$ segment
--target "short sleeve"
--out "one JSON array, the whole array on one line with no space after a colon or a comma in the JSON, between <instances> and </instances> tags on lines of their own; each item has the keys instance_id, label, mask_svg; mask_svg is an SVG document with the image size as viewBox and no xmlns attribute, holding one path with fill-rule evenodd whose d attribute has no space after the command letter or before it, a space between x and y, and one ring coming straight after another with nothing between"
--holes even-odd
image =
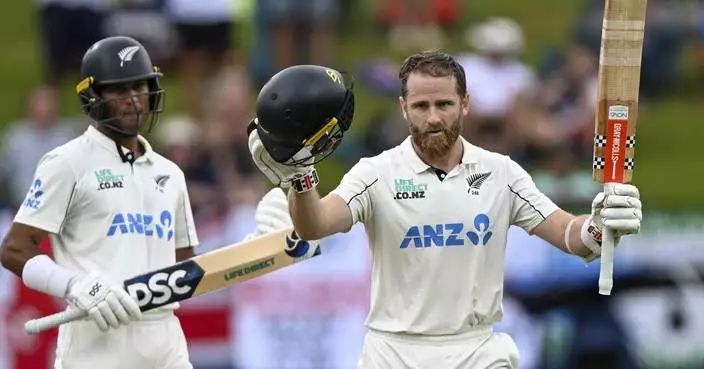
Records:
<instances>
[{"instance_id":1,"label":"short sleeve","mask_svg":"<svg viewBox=\"0 0 704 369\"><path fill-rule=\"evenodd\" d=\"M551 214L558 209L558 206L538 189L531 177L521 166L511 159L508 159L508 184L511 197L511 224L521 227L529 233Z\"/></svg>"},{"instance_id":2,"label":"short sleeve","mask_svg":"<svg viewBox=\"0 0 704 369\"><path fill-rule=\"evenodd\" d=\"M378 182L379 178L372 161L366 158L360 160L357 164L352 167L349 172L344 175L342 180L336 189L330 192L339 196L347 203L353 218L353 225L359 222L364 223L369 220L372 214L372 203L371 194L374 185Z\"/></svg>"},{"instance_id":3,"label":"short sleeve","mask_svg":"<svg viewBox=\"0 0 704 369\"><path fill-rule=\"evenodd\" d=\"M34 227L57 235L69 211L70 204L77 184L75 172L65 158L51 152L44 155L39 162L27 194L16 215L14 221Z\"/></svg>"},{"instance_id":4,"label":"short sleeve","mask_svg":"<svg viewBox=\"0 0 704 369\"><path fill-rule=\"evenodd\" d=\"M198 240L189 196L185 178L181 173L180 180L180 191L178 208L176 217L175 218L175 248L181 248L194 247L199 244L199 240Z\"/></svg>"}]
</instances>

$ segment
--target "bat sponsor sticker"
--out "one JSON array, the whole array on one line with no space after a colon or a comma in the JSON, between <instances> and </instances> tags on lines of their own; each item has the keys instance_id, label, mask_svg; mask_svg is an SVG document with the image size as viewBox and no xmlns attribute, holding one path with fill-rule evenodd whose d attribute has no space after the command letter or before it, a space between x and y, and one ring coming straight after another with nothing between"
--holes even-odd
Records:
<instances>
[{"instance_id":1,"label":"bat sponsor sticker","mask_svg":"<svg viewBox=\"0 0 704 369\"><path fill-rule=\"evenodd\" d=\"M623 182L624 176L625 156L628 127L629 107L624 105L611 105L608 109L608 117L606 129L605 162L604 179L605 182Z\"/></svg>"},{"instance_id":2,"label":"bat sponsor sticker","mask_svg":"<svg viewBox=\"0 0 704 369\"><path fill-rule=\"evenodd\" d=\"M172 266L149 273L124 281L124 286L128 293L136 300L142 311L154 309L171 303L176 302L190 298L198 285L204 274L203 270L195 261L188 260Z\"/></svg>"}]
</instances>

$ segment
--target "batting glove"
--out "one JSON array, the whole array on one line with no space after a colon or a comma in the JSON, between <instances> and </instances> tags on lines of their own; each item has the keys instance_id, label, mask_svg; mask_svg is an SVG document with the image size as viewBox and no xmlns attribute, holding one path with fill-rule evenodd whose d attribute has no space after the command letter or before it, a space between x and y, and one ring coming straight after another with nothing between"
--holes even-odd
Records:
<instances>
[{"instance_id":1,"label":"batting glove","mask_svg":"<svg viewBox=\"0 0 704 369\"><path fill-rule=\"evenodd\" d=\"M95 271L76 279L71 284L66 299L69 304L72 308L81 310L86 312L89 319L93 321L102 332L107 332L111 328L118 328L122 325L126 325L135 320L140 320L142 314L135 300L120 286L114 284Z\"/></svg>"},{"instance_id":2,"label":"batting glove","mask_svg":"<svg viewBox=\"0 0 704 369\"><path fill-rule=\"evenodd\" d=\"M267 193L259 202L255 211L255 219L257 224L256 235L261 235L293 227L292 221L289 212L287 196L281 188L274 188Z\"/></svg>"},{"instance_id":3,"label":"batting glove","mask_svg":"<svg viewBox=\"0 0 704 369\"><path fill-rule=\"evenodd\" d=\"M298 192L306 192L316 187L319 181L317 173L313 165L303 166L291 166L282 164L275 161L266 150L260 138L256 129L249 133L248 144L253 160L258 168L274 185L286 189L293 187Z\"/></svg>"},{"instance_id":4,"label":"batting glove","mask_svg":"<svg viewBox=\"0 0 704 369\"><path fill-rule=\"evenodd\" d=\"M606 225L612 230L615 237L615 245L617 245L621 237L630 234L637 234L640 230L642 215L642 204L639 198L639 192L636 186L626 184L613 184L610 188L609 193L600 192L593 200L591 216L586 220L581 229L581 240L592 252L594 256L599 256L601 252L602 231Z\"/></svg>"}]
</instances>

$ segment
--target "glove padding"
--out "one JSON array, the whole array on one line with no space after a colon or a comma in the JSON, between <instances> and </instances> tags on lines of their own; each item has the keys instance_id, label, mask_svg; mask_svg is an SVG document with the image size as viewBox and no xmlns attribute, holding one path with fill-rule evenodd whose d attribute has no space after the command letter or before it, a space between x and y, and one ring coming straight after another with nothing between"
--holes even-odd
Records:
<instances>
[{"instance_id":1,"label":"glove padding","mask_svg":"<svg viewBox=\"0 0 704 369\"><path fill-rule=\"evenodd\" d=\"M106 332L111 328L118 328L122 325L126 325L133 321L141 319L142 314L137 303L124 289L108 280L95 271L77 278L70 286L66 299L71 307L77 309L87 312L89 319L95 322L95 323L102 332Z\"/></svg>"},{"instance_id":2,"label":"glove padding","mask_svg":"<svg viewBox=\"0 0 704 369\"><path fill-rule=\"evenodd\" d=\"M259 202L255 211L255 219L257 223L256 235L261 235L293 227L292 219L291 219L288 206L288 200L286 195L282 189L277 187L269 191Z\"/></svg>"},{"instance_id":3,"label":"glove padding","mask_svg":"<svg viewBox=\"0 0 704 369\"><path fill-rule=\"evenodd\" d=\"M303 166L289 166L276 162L266 150L260 138L256 129L253 129L249 135L248 140L248 146L254 162L258 168L274 185L286 189L291 186L291 180L297 177L303 176L309 173L313 170L313 165Z\"/></svg>"},{"instance_id":4,"label":"glove padding","mask_svg":"<svg viewBox=\"0 0 704 369\"><path fill-rule=\"evenodd\" d=\"M597 194L592 203L592 210L591 215L585 222L581 230L581 238L583 243L597 256L601 254L601 234L605 226L612 230L615 237L615 246L620 240L621 236L632 234L636 234L640 231L640 227L642 218L642 204L639 198L639 190L635 186L627 184L613 184L610 189L610 193L601 192Z\"/></svg>"}]
</instances>

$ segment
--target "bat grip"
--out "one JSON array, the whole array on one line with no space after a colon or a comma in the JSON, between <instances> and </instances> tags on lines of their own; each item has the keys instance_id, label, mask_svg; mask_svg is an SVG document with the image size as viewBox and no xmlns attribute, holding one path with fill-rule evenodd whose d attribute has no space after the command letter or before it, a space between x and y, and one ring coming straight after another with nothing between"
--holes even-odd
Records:
<instances>
[{"instance_id":1,"label":"bat grip","mask_svg":"<svg viewBox=\"0 0 704 369\"><path fill-rule=\"evenodd\" d=\"M63 324L81 319L87 316L87 312L76 309L71 309L43 317L27 321L24 326L26 334L38 334Z\"/></svg>"},{"instance_id":2,"label":"bat grip","mask_svg":"<svg viewBox=\"0 0 704 369\"><path fill-rule=\"evenodd\" d=\"M599 288L599 294L604 295L610 295L613 285L613 269L614 247L614 239L613 232L608 227L604 227L602 234L602 243L600 263Z\"/></svg>"},{"instance_id":3,"label":"bat grip","mask_svg":"<svg viewBox=\"0 0 704 369\"><path fill-rule=\"evenodd\" d=\"M599 294L604 295L610 295L613 287L613 265L615 245L615 237L613 231L607 227L605 225L602 230L602 242L600 262L599 289ZM615 188L616 183L604 183L604 192L607 197L615 193Z\"/></svg>"}]
</instances>

